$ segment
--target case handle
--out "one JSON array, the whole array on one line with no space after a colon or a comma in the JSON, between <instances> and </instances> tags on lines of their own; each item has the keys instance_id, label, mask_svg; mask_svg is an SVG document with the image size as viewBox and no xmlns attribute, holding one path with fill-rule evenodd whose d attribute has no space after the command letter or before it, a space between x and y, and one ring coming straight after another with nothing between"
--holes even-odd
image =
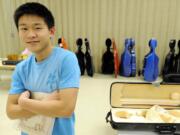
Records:
<instances>
[{"instance_id":1,"label":"case handle","mask_svg":"<svg viewBox=\"0 0 180 135\"><path fill-rule=\"evenodd\" d=\"M111 111L109 111L106 116L106 118L105 118L107 123L110 122L111 122L108 118L110 117L111 113Z\"/></svg>"},{"instance_id":2,"label":"case handle","mask_svg":"<svg viewBox=\"0 0 180 135\"><path fill-rule=\"evenodd\" d=\"M159 133L160 134L173 134L174 135L174 134L176 130L176 126L174 125L156 125L155 127L155 131Z\"/></svg>"}]
</instances>

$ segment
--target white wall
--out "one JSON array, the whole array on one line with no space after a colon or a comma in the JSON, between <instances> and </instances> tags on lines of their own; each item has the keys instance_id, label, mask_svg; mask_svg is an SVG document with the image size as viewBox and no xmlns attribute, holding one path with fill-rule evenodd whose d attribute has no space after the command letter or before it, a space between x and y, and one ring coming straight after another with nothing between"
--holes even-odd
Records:
<instances>
[{"instance_id":1,"label":"white wall","mask_svg":"<svg viewBox=\"0 0 180 135\"><path fill-rule=\"evenodd\" d=\"M55 17L56 25L56 36L54 40L57 41L58 36L64 36L70 46L70 50L75 51L76 49L76 39L79 37L85 38L85 37L89 38L93 54L96 71L100 71L101 63L101 59L102 55L105 50L105 39L108 37L114 38L118 47L119 53L121 54L123 50L124 46L124 39L127 37L131 37L135 38L136 42L136 49L138 68L142 68L142 62L145 54L149 52L148 44L148 40L152 37L158 38L158 44L157 53L160 58L160 68L164 64L164 60L165 56L169 50L168 45L169 40L173 38L179 39L180 35L180 0L0 0L0 14L1 18L0 25L0 57L4 57L10 53L20 53L23 48L23 45L20 45L17 34L12 15L16 7L23 3L27 1L38 1L45 4L53 13Z\"/></svg>"}]
</instances>

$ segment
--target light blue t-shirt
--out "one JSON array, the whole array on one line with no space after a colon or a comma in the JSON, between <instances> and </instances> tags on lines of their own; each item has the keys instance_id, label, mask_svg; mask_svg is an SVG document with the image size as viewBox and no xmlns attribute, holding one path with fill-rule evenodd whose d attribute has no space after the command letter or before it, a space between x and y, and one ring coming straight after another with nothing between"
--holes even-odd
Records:
<instances>
[{"instance_id":1,"label":"light blue t-shirt","mask_svg":"<svg viewBox=\"0 0 180 135\"><path fill-rule=\"evenodd\" d=\"M9 92L9 94L19 94L26 90L29 90L33 92L40 92L51 93L56 90L59 89L59 90L69 88L79 88L80 74L80 72L78 62L76 57L75 54L67 50L65 50L61 48L57 48L55 47L52 52L49 56L49 57L44 60L40 62L36 62L35 56L31 55L28 59L23 61L17 65L15 70L13 74L11 88ZM75 118L74 113L71 117L67 118L56 118L55 121L53 129L53 134L51 135L73 135L75 134L74 127ZM27 135L24 133L22 133L22 135Z\"/></svg>"}]
</instances>

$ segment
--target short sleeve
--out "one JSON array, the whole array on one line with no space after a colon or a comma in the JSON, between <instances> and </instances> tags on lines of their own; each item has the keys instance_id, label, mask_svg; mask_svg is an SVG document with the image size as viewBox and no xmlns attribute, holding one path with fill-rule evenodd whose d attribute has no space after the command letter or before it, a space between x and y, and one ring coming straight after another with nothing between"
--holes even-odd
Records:
<instances>
[{"instance_id":1,"label":"short sleeve","mask_svg":"<svg viewBox=\"0 0 180 135\"><path fill-rule=\"evenodd\" d=\"M60 80L58 86L59 89L72 88L79 88L80 76L80 71L77 59L75 55L75 54L70 52L64 59L62 62L62 67L60 73Z\"/></svg>"},{"instance_id":2,"label":"short sleeve","mask_svg":"<svg viewBox=\"0 0 180 135\"><path fill-rule=\"evenodd\" d=\"M9 91L9 94L19 94L23 92L25 90L22 79L20 75L19 67L17 66L14 72L13 73L12 78L11 87Z\"/></svg>"}]
</instances>

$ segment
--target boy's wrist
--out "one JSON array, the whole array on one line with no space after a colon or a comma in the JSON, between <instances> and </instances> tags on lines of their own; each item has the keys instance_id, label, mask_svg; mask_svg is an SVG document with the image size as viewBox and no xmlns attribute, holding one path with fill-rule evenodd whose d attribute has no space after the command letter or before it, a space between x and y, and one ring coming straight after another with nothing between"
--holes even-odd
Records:
<instances>
[{"instance_id":1,"label":"boy's wrist","mask_svg":"<svg viewBox=\"0 0 180 135\"><path fill-rule=\"evenodd\" d=\"M26 103L28 99L29 98L21 98L18 100L18 104L19 104L21 108L25 109L25 107L27 104Z\"/></svg>"}]
</instances>

